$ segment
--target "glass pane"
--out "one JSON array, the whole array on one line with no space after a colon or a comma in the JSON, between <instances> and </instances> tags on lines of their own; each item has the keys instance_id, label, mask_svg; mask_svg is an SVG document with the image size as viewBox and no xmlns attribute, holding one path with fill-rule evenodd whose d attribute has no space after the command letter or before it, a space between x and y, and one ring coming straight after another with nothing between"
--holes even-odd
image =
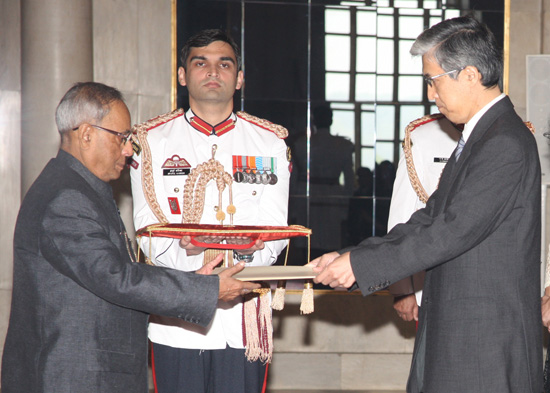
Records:
<instances>
[{"instance_id":1,"label":"glass pane","mask_svg":"<svg viewBox=\"0 0 550 393\"><path fill-rule=\"evenodd\" d=\"M383 76L379 75L377 78L377 92L376 97L377 101L393 101L393 90L394 76Z\"/></svg>"},{"instance_id":2,"label":"glass pane","mask_svg":"<svg viewBox=\"0 0 550 393\"><path fill-rule=\"evenodd\" d=\"M418 6L418 1L406 0L395 0L394 5L395 8L417 8Z\"/></svg>"},{"instance_id":3,"label":"glass pane","mask_svg":"<svg viewBox=\"0 0 550 393\"><path fill-rule=\"evenodd\" d=\"M438 1L436 0L424 0L424 8L427 9L433 9L438 8Z\"/></svg>"},{"instance_id":4,"label":"glass pane","mask_svg":"<svg viewBox=\"0 0 550 393\"><path fill-rule=\"evenodd\" d=\"M446 10L445 17L445 19L453 18L461 16L460 15L460 11L458 10L454 10L448 9L450 10Z\"/></svg>"},{"instance_id":5,"label":"glass pane","mask_svg":"<svg viewBox=\"0 0 550 393\"><path fill-rule=\"evenodd\" d=\"M435 17L430 17L429 20L430 27L442 21L442 17L441 16L437 16Z\"/></svg>"},{"instance_id":6,"label":"glass pane","mask_svg":"<svg viewBox=\"0 0 550 393\"><path fill-rule=\"evenodd\" d=\"M414 39L424 30L423 23L423 18L420 16L399 16L399 38L410 38Z\"/></svg>"},{"instance_id":7,"label":"glass pane","mask_svg":"<svg viewBox=\"0 0 550 393\"><path fill-rule=\"evenodd\" d=\"M368 169L374 170L375 164L374 153L374 149L372 148L362 148L361 151L361 167L370 168Z\"/></svg>"},{"instance_id":8,"label":"glass pane","mask_svg":"<svg viewBox=\"0 0 550 393\"><path fill-rule=\"evenodd\" d=\"M392 15L378 15L378 19L377 26L378 37L393 38L394 36L394 19Z\"/></svg>"},{"instance_id":9,"label":"glass pane","mask_svg":"<svg viewBox=\"0 0 550 393\"><path fill-rule=\"evenodd\" d=\"M363 35L376 35L376 11L357 11L357 33Z\"/></svg>"},{"instance_id":10,"label":"glass pane","mask_svg":"<svg viewBox=\"0 0 550 393\"><path fill-rule=\"evenodd\" d=\"M375 97L375 88L376 90L375 81L375 74L357 74L356 77L356 94L355 101L374 101Z\"/></svg>"},{"instance_id":11,"label":"glass pane","mask_svg":"<svg viewBox=\"0 0 550 393\"><path fill-rule=\"evenodd\" d=\"M376 72L376 61L377 57L376 46L376 37L357 37L357 72Z\"/></svg>"},{"instance_id":12,"label":"glass pane","mask_svg":"<svg viewBox=\"0 0 550 393\"><path fill-rule=\"evenodd\" d=\"M420 76L400 76L398 80L398 101L415 101L422 102L423 82L423 78Z\"/></svg>"},{"instance_id":13,"label":"glass pane","mask_svg":"<svg viewBox=\"0 0 550 393\"><path fill-rule=\"evenodd\" d=\"M361 144L364 146L374 146L375 138L375 112L361 112Z\"/></svg>"},{"instance_id":14,"label":"glass pane","mask_svg":"<svg viewBox=\"0 0 550 393\"><path fill-rule=\"evenodd\" d=\"M343 36L327 35L325 38L325 47L326 53L325 55L326 71L350 71L350 36Z\"/></svg>"},{"instance_id":15,"label":"glass pane","mask_svg":"<svg viewBox=\"0 0 550 393\"><path fill-rule=\"evenodd\" d=\"M435 105L431 105L430 108L430 114L435 114L440 113L440 112L437 106Z\"/></svg>"},{"instance_id":16,"label":"glass pane","mask_svg":"<svg viewBox=\"0 0 550 393\"><path fill-rule=\"evenodd\" d=\"M334 109L332 110L340 109L344 109L353 110L354 108L354 104L352 103L332 103L331 106Z\"/></svg>"},{"instance_id":17,"label":"glass pane","mask_svg":"<svg viewBox=\"0 0 550 393\"><path fill-rule=\"evenodd\" d=\"M410 53L410 49L414 41L410 40L399 40L399 74L415 74L422 75L422 60L420 56L413 57Z\"/></svg>"},{"instance_id":18,"label":"glass pane","mask_svg":"<svg viewBox=\"0 0 550 393\"><path fill-rule=\"evenodd\" d=\"M331 133L334 135L341 136L346 138L353 142L355 141L355 136L354 113L351 111L343 111L333 110L333 123L331 129Z\"/></svg>"},{"instance_id":19,"label":"glass pane","mask_svg":"<svg viewBox=\"0 0 550 393\"><path fill-rule=\"evenodd\" d=\"M376 105L376 140L393 140L394 136L395 124L395 107L388 105Z\"/></svg>"},{"instance_id":20,"label":"glass pane","mask_svg":"<svg viewBox=\"0 0 550 393\"><path fill-rule=\"evenodd\" d=\"M326 99L330 101L349 101L349 90L350 78L349 74L337 73L326 73Z\"/></svg>"},{"instance_id":21,"label":"glass pane","mask_svg":"<svg viewBox=\"0 0 550 393\"><path fill-rule=\"evenodd\" d=\"M393 57L394 49L394 41L392 40L378 39L377 44L377 73L394 74L394 55Z\"/></svg>"},{"instance_id":22,"label":"glass pane","mask_svg":"<svg viewBox=\"0 0 550 393\"><path fill-rule=\"evenodd\" d=\"M424 114L424 107L419 105L411 106L413 105L403 105L400 109L400 125L399 129L400 133L400 140L404 139L405 128L410 122L422 117Z\"/></svg>"},{"instance_id":23,"label":"glass pane","mask_svg":"<svg viewBox=\"0 0 550 393\"><path fill-rule=\"evenodd\" d=\"M393 163L394 159L394 143L390 142L377 142L376 149L376 163L380 163L384 161L388 161L392 163ZM376 194L380 195L378 192Z\"/></svg>"},{"instance_id":24,"label":"glass pane","mask_svg":"<svg viewBox=\"0 0 550 393\"><path fill-rule=\"evenodd\" d=\"M350 34L350 14L349 10L341 9L329 9L331 8L325 10L325 31L328 33L333 33Z\"/></svg>"}]
</instances>

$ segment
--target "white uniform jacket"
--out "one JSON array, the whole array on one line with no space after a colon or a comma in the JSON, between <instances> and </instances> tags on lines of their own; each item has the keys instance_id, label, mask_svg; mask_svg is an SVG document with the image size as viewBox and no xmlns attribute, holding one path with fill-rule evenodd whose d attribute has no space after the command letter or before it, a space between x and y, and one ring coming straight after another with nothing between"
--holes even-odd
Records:
<instances>
[{"instance_id":1,"label":"white uniform jacket","mask_svg":"<svg viewBox=\"0 0 550 393\"><path fill-rule=\"evenodd\" d=\"M213 147L216 146L215 159L224 166L224 170L233 176L235 166L252 161L254 166L263 166L264 172L274 176L270 177L272 184L237 182L232 182L233 204L236 208L233 220L234 225L287 225L288 196L289 192L289 166L286 143L273 132L234 114L228 119L234 121L234 128L224 128L215 135L208 135L206 131L201 132L189 124L194 115L191 109L184 114L181 110L168 115L171 119L147 130L147 140L150 150L156 200L169 223L181 223L184 185L190 170L212 158ZM230 303L219 302L217 311L211 324L204 328L177 319L153 316L149 325L149 337L153 342L174 347L194 349L221 349L226 347L243 348L242 333L242 301L236 300ZM155 265L164 266L186 271L195 271L203 265L203 254L187 257L186 250L180 247L177 239L154 237L150 245L148 241L143 241L141 245L143 251ZM135 153L131 171L131 178L134 203L134 222L136 229L159 222L145 198L142 180L143 156L141 144L134 146ZM220 224L216 219L216 207L219 203L219 195L216 183L212 180L206 186L201 224ZM254 258L250 265L272 265L287 243L283 240L265 242L265 249L254 252ZM222 208L226 214L225 224L229 224L229 215L226 210L229 203L229 191L227 187L223 192ZM265 120L253 118L254 123L264 124ZM174 161L178 164L174 170Z\"/></svg>"},{"instance_id":2,"label":"white uniform jacket","mask_svg":"<svg viewBox=\"0 0 550 393\"><path fill-rule=\"evenodd\" d=\"M448 159L456 147L461 135L460 131L442 115L429 115L416 121L420 124L410 132L411 144L411 152L418 179L429 197L437 188L441 174ZM425 206L413 188L407 169L405 155L402 153L398 166L391 199L388 223L388 231L397 224L406 222L415 211ZM424 276L424 272L418 272L410 278L403 279L389 286L390 292L395 295L416 294L417 302L420 306Z\"/></svg>"}]
</instances>

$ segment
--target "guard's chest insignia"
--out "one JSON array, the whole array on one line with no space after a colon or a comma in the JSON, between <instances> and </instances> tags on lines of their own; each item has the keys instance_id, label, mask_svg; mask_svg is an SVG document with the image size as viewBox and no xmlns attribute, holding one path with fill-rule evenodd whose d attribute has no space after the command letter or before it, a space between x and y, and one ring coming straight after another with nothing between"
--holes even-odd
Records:
<instances>
[{"instance_id":1,"label":"guard's chest insignia","mask_svg":"<svg viewBox=\"0 0 550 393\"><path fill-rule=\"evenodd\" d=\"M242 183L272 185L276 184L278 180L277 173L277 157L243 156L233 156L233 177L236 183Z\"/></svg>"},{"instance_id":2,"label":"guard's chest insignia","mask_svg":"<svg viewBox=\"0 0 550 393\"><path fill-rule=\"evenodd\" d=\"M162 167L164 176L169 176L188 175L191 169L191 165L184 158L180 158L178 155L174 155L170 158L166 159Z\"/></svg>"},{"instance_id":3,"label":"guard's chest insignia","mask_svg":"<svg viewBox=\"0 0 550 393\"><path fill-rule=\"evenodd\" d=\"M136 138L133 137L131 140L131 142L132 148L134 153L139 156L141 152L142 149L139 143Z\"/></svg>"},{"instance_id":4,"label":"guard's chest insignia","mask_svg":"<svg viewBox=\"0 0 550 393\"><path fill-rule=\"evenodd\" d=\"M168 197L168 201L170 209L172 214L181 214L181 212L178 200L176 197Z\"/></svg>"},{"instance_id":5,"label":"guard's chest insignia","mask_svg":"<svg viewBox=\"0 0 550 393\"><path fill-rule=\"evenodd\" d=\"M434 163L444 163L444 164L448 162L449 158L447 157L434 157Z\"/></svg>"}]
</instances>

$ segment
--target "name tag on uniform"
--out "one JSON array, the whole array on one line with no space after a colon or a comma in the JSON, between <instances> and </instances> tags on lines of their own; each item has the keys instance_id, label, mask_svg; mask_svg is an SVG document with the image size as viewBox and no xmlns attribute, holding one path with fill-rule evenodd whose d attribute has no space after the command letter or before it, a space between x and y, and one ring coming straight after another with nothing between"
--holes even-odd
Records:
<instances>
[{"instance_id":1,"label":"name tag on uniform","mask_svg":"<svg viewBox=\"0 0 550 393\"><path fill-rule=\"evenodd\" d=\"M437 163L446 163L448 162L448 158L446 157L434 157L434 162Z\"/></svg>"},{"instance_id":2,"label":"name tag on uniform","mask_svg":"<svg viewBox=\"0 0 550 393\"><path fill-rule=\"evenodd\" d=\"M170 158L166 159L162 167L164 176L172 176L187 175L190 173L191 167L189 163L184 158L180 158L178 155L174 155Z\"/></svg>"}]
</instances>

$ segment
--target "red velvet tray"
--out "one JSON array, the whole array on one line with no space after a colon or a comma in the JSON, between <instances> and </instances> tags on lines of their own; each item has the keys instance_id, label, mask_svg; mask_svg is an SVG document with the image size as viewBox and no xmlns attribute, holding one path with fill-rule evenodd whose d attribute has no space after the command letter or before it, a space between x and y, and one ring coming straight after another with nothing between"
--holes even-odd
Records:
<instances>
[{"instance_id":1,"label":"red velvet tray","mask_svg":"<svg viewBox=\"0 0 550 393\"><path fill-rule=\"evenodd\" d=\"M236 225L232 226L226 225L194 224L152 224L137 231L137 236L180 238L183 236L191 236L191 243L196 246L209 248L222 249L244 249L252 247L257 239L268 241L285 239L294 237L311 235L311 230L300 225L280 226L252 226ZM197 236L236 237L247 237L251 239L251 242L247 244L204 243L196 240Z\"/></svg>"}]
</instances>

